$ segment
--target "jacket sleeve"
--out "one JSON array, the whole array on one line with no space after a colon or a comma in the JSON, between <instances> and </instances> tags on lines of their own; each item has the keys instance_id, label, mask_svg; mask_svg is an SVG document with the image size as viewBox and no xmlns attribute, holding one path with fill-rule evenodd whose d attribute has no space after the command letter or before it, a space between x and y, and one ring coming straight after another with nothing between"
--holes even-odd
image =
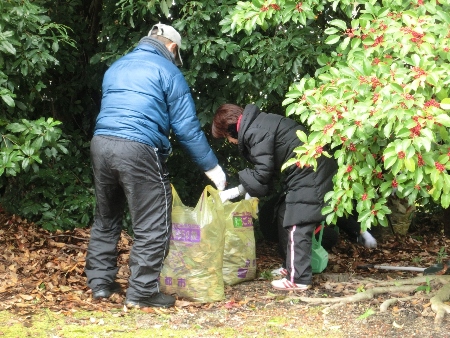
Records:
<instances>
[{"instance_id":1,"label":"jacket sleeve","mask_svg":"<svg viewBox=\"0 0 450 338\"><path fill-rule=\"evenodd\" d=\"M188 86L181 72L173 77L171 82L167 91L167 97L170 125L176 137L185 150L187 151L195 163L204 171L214 168L218 163L218 159L211 148L201 127L198 119L196 113L195 105Z\"/></svg>"},{"instance_id":2,"label":"jacket sleeve","mask_svg":"<svg viewBox=\"0 0 450 338\"><path fill-rule=\"evenodd\" d=\"M254 133L247 131L245 136L247 141L247 146L249 150L248 158L254 165L253 169L247 168L239 172L239 180L251 197L261 197L266 196L269 191L270 186L274 172L274 135L268 132L262 133L260 129L259 129ZM247 133L251 133L248 138Z\"/></svg>"}]
</instances>

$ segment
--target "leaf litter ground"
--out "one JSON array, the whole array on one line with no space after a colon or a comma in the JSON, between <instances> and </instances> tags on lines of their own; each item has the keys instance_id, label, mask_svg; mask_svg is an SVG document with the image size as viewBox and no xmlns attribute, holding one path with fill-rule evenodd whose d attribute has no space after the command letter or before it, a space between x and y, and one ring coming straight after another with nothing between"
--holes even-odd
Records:
<instances>
[{"instance_id":1,"label":"leaf litter ground","mask_svg":"<svg viewBox=\"0 0 450 338\"><path fill-rule=\"evenodd\" d=\"M224 301L207 304L197 304L179 298L174 309L145 309L138 312L135 326L131 331L144 327L159 328L163 319L164 324L175 331L185 329L196 331L195 336L211 336L210 332L217 332L212 336L221 336L224 329L231 328L242 337L267 336L378 337L450 337L450 318L446 318L437 326L427 291L434 287L429 282L418 285L420 291L376 295L370 299L333 305L327 304L318 305L305 302L303 298L320 298L349 297L370 289L379 281L399 281L422 274L415 272L408 272L356 269L359 264L374 264L427 267L435 264L439 257L444 259L450 243L443 235L438 217L423 217L413 231L404 237L383 236L376 249L368 249L350 242L343 234L338 244L330 253L328 266L323 273L315 275L313 288L299 294L272 290L270 271L281 266L281 260L277 253L277 244L261 240L257 244L258 278L252 281L226 287ZM124 294L117 294L107 300L94 301L86 284L86 279L83 272L89 236L88 229L77 229L73 231L50 233L19 217L0 213L0 311L10 314L10 319L0 321L0 337L8 334L2 327L19 322L26 328L34 325L27 320L33 314L45 311L66 315L66 325L86 325L86 319L76 319L75 312L86 311L109 313L114 317L125 317L131 315L123 306ZM123 232L119 245L118 281L126 290L129 271L127 265L132 238ZM386 311L380 311L380 306L387 298L398 298ZM90 318L91 324L100 324L96 319ZM412 292L416 296L410 299Z\"/></svg>"}]
</instances>

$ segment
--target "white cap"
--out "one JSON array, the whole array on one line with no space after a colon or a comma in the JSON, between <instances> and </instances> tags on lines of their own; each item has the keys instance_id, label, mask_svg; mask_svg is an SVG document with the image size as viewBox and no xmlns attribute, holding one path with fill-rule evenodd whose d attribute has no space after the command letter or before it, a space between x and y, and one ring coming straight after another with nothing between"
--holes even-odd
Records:
<instances>
[{"instance_id":1,"label":"white cap","mask_svg":"<svg viewBox=\"0 0 450 338\"><path fill-rule=\"evenodd\" d=\"M163 24L157 24L152 27L152 28L147 36L151 36L152 32L156 29L157 29L156 35L158 35L164 37L177 44L178 48L178 51L175 60L176 65L180 66L183 64L182 61L180 53L181 43L181 35L171 26Z\"/></svg>"}]
</instances>

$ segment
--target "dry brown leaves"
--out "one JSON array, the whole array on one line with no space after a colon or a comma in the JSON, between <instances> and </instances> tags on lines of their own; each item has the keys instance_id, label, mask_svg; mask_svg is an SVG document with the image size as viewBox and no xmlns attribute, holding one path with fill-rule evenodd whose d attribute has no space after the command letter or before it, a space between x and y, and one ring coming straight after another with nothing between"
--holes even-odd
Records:
<instances>
[{"instance_id":1,"label":"dry brown leaves","mask_svg":"<svg viewBox=\"0 0 450 338\"><path fill-rule=\"evenodd\" d=\"M94 301L86 284L86 278L84 274L85 256L89 239L89 229L77 229L73 231L50 233L16 216L9 216L0 212L0 245L2 249L0 253L0 310L8 309L20 313L26 313L42 308L65 312L73 309L100 310L104 311L123 308L124 295L115 295L106 301ZM441 233L429 227L430 231L401 238L392 237L384 239L377 249L370 250L350 242L343 235L340 242L329 255L329 262L326 273L371 275L376 272L355 269L358 264L385 264L401 266L409 266L413 265L427 267L435 263L442 247L448 248L450 243ZM227 297L224 301L213 304L195 304L182 299L177 300L176 308L187 308L192 312L213 307L222 307L228 309L235 309L250 303L263 302L267 290L261 292L261 285L268 286L266 281L258 280L241 286L227 287ZM276 243L261 242L257 248L258 275L264 271L269 271L280 266L281 260L277 255ZM129 271L127 266L132 239L123 232L119 245L118 272L117 281L126 289ZM345 290L338 289L333 291L337 295ZM167 310L146 309L150 312ZM408 276L404 271L395 274ZM322 283L319 279L315 278L315 283ZM422 227L421 232L425 231L427 227Z\"/></svg>"}]
</instances>

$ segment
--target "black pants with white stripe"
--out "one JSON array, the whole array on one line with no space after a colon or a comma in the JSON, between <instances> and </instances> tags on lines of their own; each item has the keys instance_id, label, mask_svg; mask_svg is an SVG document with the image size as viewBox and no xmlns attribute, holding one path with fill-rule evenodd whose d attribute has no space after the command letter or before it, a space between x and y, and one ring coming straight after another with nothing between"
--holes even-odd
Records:
<instances>
[{"instance_id":1,"label":"black pants with white stripe","mask_svg":"<svg viewBox=\"0 0 450 338\"><path fill-rule=\"evenodd\" d=\"M288 272L287 279L294 283L310 285L312 284L312 269L311 265L312 245L312 238L315 227L316 229L316 224L310 224L306 225L302 224L303 225L294 225L287 228L288 232L288 238L286 260L286 268Z\"/></svg>"},{"instance_id":2,"label":"black pants with white stripe","mask_svg":"<svg viewBox=\"0 0 450 338\"><path fill-rule=\"evenodd\" d=\"M171 224L172 193L166 167L155 149L147 145L119 138L104 136L94 136L91 142L91 157L95 182L96 207L94 222L91 231L87 255L85 272L87 276L88 285L91 289L96 290L114 281L118 270L117 263L117 245L120 238L125 205L128 204L134 235L134 240L129 259L130 276L126 299L137 300L148 297L159 290L158 278L165 258L168 253Z\"/></svg>"},{"instance_id":3,"label":"black pants with white stripe","mask_svg":"<svg viewBox=\"0 0 450 338\"><path fill-rule=\"evenodd\" d=\"M285 258L285 268L287 269L288 273L287 279L294 283L312 285L312 269L311 265L312 245L312 236L317 224L309 224L295 225L285 228L283 226L284 216L286 209L286 202L283 200L279 205L277 209L277 225L279 236L279 248L280 252Z\"/></svg>"}]
</instances>

